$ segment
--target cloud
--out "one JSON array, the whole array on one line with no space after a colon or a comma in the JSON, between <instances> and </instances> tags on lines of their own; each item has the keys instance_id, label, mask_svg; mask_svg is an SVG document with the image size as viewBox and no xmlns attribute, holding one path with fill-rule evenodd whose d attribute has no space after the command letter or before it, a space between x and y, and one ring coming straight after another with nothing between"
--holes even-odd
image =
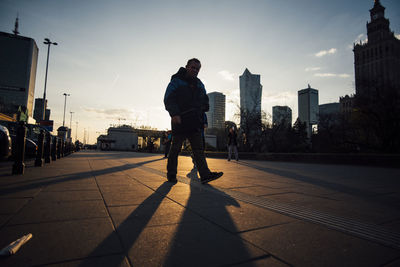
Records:
<instances>
[{"instance_id":1,"label":"cloud","mask_svg":"<svg viewBox=\"0 0 400 267\"><path fill-rule=\"evenodd\" d=\"M314 76L319 77L337 77L344 78L348 78L351 76L348 74L343 74L327 73L315 73Z\"/></svg>"},{"instance_id":2,"label":"cloud","mask_svg":"<svg viewBox=\"0 0 400 267\"><path fill-rule=\"evenodd\" d=\"M321 69L320 67L309 67L305 68L306 73L307 72L312 71L317 71Z\"/></svg>"},{"instance_id":3,"label":"cloud","mask_svg":"<svg viewBox=\"0 0 400 267\"><path fill-rule=\"evenodd\" d=\"M225 80L232 81L234 81L234 78L235 74L231 73L230 72L226 70L223 70L217 73L222 76Z\"/></svg>"},{"instance_id":4,"label":"cloud","mask_svg":"<svg viewBox=\"0 0 400 267\"><path fill-rule=\"evenodd\" d=\"M298 94L287 91L283 92L277 93L268 93L262 96L263 100L264 103L269 102L267 103L272 103L277 104L275 103L280 103L282 104L297 98L297 95Z\"/></svg>"},{"instance_id":5,"label":"cloud","mask_svg":"<svg viewBox=\"0 0 400 267\"><path fill-rule=\"evenodd\" d=\"M338 51L337 50L336 48L332 48L328 50L323 50L318 52L318 53L315 54L316 57L322 57L326 55L333 54L334 54Z\"/></svg>"},{"instance_id":6,"label":"cloud","mask_svg":"<svg viewBox=\"0 0 400 267\"><path fill-rule=\"evenodd\" d=\"M400 34L395 34L395 37L400 40Z\"/></svg>"}]
</instances>

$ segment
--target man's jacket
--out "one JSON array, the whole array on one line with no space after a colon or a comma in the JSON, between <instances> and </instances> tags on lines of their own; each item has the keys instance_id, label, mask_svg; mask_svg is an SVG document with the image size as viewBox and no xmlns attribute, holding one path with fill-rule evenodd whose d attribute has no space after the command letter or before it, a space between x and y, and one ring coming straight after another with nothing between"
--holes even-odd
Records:
<instances>
[{"instance_id":1,"label":"man's jacket","mask_svg":"<svg viewBox=\"0 0 400 267\"><path fill-rule=\"evenodd\" d=\"M173 134L188 133L199 131L204 127L204 120L203 113L209 110L209 102L204 85L198 78L192 79L186 78L186 69L181 67L177 73L173 75L165 93L164 100L165 107L171 117L178 115L181 117L181 124L172 124L172 130Z\"/></svg>"}]
</instances>

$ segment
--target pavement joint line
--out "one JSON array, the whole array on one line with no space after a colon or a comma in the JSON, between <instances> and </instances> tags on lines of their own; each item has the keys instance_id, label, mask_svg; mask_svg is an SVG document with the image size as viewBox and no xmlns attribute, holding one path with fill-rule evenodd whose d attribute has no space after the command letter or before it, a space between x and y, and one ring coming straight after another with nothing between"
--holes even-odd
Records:
<instances>
[{"instance_id":1,"label":"pavement joint line","mask_svg":"<svg viewBox=\"0 0 400 267\"><path fill-rule=\"evenodd\" d=\"M105 216L99 217L95 217L79 218L71 219L53 220L45 221L33 222L25 223L21 223L9 224L5 226L7 227L12 226L12 227L24 225L33 225L47 223L53 223L66 222L83 221L95 219L106 219L109 217Z\"/></svg>"},{"instance_id":2,"label":"pavement joint line","mask_svg":"<svg viewBox=\"0 0 400 267\"><path fill-rule=\"evenodd\" d=\"M98 255L94 256L84 257L69 259L61 261L57 261L43 264L37 265L33 265L33 267L36 266L48 266L58 264L56 265L61 264L77 261L83 261L89 259L104 258L102 257L116 256L120 255L121 256L127 256L122 253L109 253L111 254Z\"/></svg>"},{"instance_id":3,"label":"pavement joint line","mask_svg":"<svg viewBox=\"0 0 400 267\"><path fill-rule=\"evenodd\" d=\"M222 267L227 267L240 265L253 262L259 260L269 258L273 256L270 254L265 254L267 255L263 255L256 257L252 258L237 262L233 263L220 265Z\"/></svg>"},{"instance_id":4,"label":"pavement joint line","mask_svg":"<svg viewBox=\"0 0 400 267\"><path fill-rule=\"evenodd\" d=\"M282 223L281 223L270 225L254 228L241 231L238 231L235 233L240 234L249 232L254 231L265 229L271 228L277 226L279 226L292 223L293 222L284 222Z\"/></svg>"},{"instance_id":5,"label":"pavement joint line","mask_svg":"<svg viewBox=\"0 0 400 267\"><path fill-rule=\"evenodd\" d=\"M8 223L17 215L30 203L33 201L34 197L29 199L28 199L27 203L26 203L21 207L6 220L0 227L0 229L2 229L7 226L8 226ZM37 195L44 189L42 187Z\"/></svg>"},{"instance_id":6,"label":"pavement joint line","mask_svg":"<svg viewBox=\"0 0 400 267\"><path fill-rule=\"evenodd\" d=\"M110 212L108 207L104 198L103 192L102 192L98 182L96 176L93 176L95 182L99 192L101 195L103 202L105 208L108 216L109 221L110 220L113 231L116 235L120 243L121 248L123 248L123 254L128 261L128 263L130 266L134 266L133 265L129 257L127 251L130 249L125 247L123 242L117 230L116 224L113 219ZM87 159L90 171L94 172L92 167L89 159Z\"/></svg>"},{"instance_id":7,"label":"pavement joint line","mask_svg":"<svg viewBox=\"0 0 400 267\"><path fill-rule=\"evenodd\" d=\"M359 222L354 219L341 217L318 211L308 209L304 207L295 205L281 203L260 198L243 193L224 188L218 188L218 190L214 190L212 186L205 186L198 182L191 182L191 179L186 177L177 175L178 181L198 187L200 187L223 196L225 194L237 200L239 200L286 215L299 219L319 224L327 227L336 230L382 244L396 249L400 249L400 233L394 232L375 224ZM138 168L166 177L166 173L146 166L140 165Z\"/></svg>"}]
</instances>

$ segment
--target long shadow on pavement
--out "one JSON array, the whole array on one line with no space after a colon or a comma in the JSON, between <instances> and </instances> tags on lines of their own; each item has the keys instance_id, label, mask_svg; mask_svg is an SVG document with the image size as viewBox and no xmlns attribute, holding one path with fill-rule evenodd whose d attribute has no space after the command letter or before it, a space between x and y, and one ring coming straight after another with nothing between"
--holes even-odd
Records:
<instances>
[{"instance_id":1,"label":"long shadow on pavement","mask_svg":"<svg viewBox=\"0 0 400 267\"><path fill-rule=\"evenodd\" d=\"M25 190L34 189L39 187L43 187L64 182L69 181L74 181L84 179L90 177L104 175L112 173L131 169L136 168L149 163L159 161L164 159L160 158L158 159L150 160L137 163L126 164L119 166L98 170L71 174L58 176L49 177L21 182L7 184L2 186L4 187L0 189L0 195L14 193Z\"/></svg>"},{"instance_id":2,"label":"long shadow on pavement","mask_svg":"<svg viewBox=\"0 0 400 267\"><path fill-rule=\"evenodd\" d=\"M116 228L116 232L120 237L124 251L121 251L122 254L128 253L129 249L131 248L150 220L167 194L172 189L173 183L165 182L158 188L147 198ZM112 246L115 242L115 232L114 232L101 242L79 266L88 266L91 262L91 258L100 256ZM108 267L120 266L124 259L122 257L112 263L108 263ZM128 220L131 218L136 218L134 227L132 227L132 223ZM155 250L154 253L158 253Z\"/></svg>"},{"instance_id":3,"label":"long shadow on pavement","mask_svg":"<svg viewBox=\"0 0 400 267\"><path fill-rule=\"evenodd\" d=\"M199 193L199 180L197 172L194 168L187 176L190 180L190 195L185 206L185 210L170 246L170 248L163 266L221 266L244 263L248 266L253 266L252 261L268 257L268 255L263 255L256 257L252 257L242 240L236 235L238 230L227 209L227 206L234 206L239 207L240 205L237 201L229 196L213 187L213 192L204 191ZM193 214L196 214L206 221L201 223L193 222ZM201 185L205 187L210 187L210 185Z\"/></svg>"}]
</instances>

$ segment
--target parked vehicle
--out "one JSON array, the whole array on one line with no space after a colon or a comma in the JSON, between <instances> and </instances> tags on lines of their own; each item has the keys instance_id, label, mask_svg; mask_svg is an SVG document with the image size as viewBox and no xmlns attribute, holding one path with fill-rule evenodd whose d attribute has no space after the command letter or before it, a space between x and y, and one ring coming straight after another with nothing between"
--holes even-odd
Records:
<instances>
[{"instance_id":1,"label":"parked vehicle","mask_svg":"<svg viewBox=\"0 0 400 267\"><path fill-rule=\"evenodd\" d=\"M37 141L41 130L47 131L47 130L38 125L28 124L26 124L27 130L26 138L25 153L25 157L27 158L36 157L37 149L38 151ZM13 157L16 150L16 135L19 124L18 122L6 121L0 121L0 125L7 128L8 129L11 140L10 145L11 143L11 157Z\"/></svg>"},{"instance_id":2,"label":"parked vehicle","mask_svg":"<svg viewBox=\"0 0 400 267\"><path fill-rule=\"evenodd\" d=\"M26 138L25 149L25 158L35 158L38 148L37 144L31 139L30 138ZM11 135L12 145L12 151L17 151L16 150L16 135ZM14 157L14 152L13 153L11 157Z\"/></svg>"},{"instance_id":3,"label":"parked vehicle","mask_svg":"<svg viewBox=\"0 0 400 267\"><path fill-rule=\"evenodd\" d=\"M10 135L8 129L5 127L0 125L0 158L2 159L6 159L11 156L12 150L12 143Z\"/></svg>"}]
</instances>

